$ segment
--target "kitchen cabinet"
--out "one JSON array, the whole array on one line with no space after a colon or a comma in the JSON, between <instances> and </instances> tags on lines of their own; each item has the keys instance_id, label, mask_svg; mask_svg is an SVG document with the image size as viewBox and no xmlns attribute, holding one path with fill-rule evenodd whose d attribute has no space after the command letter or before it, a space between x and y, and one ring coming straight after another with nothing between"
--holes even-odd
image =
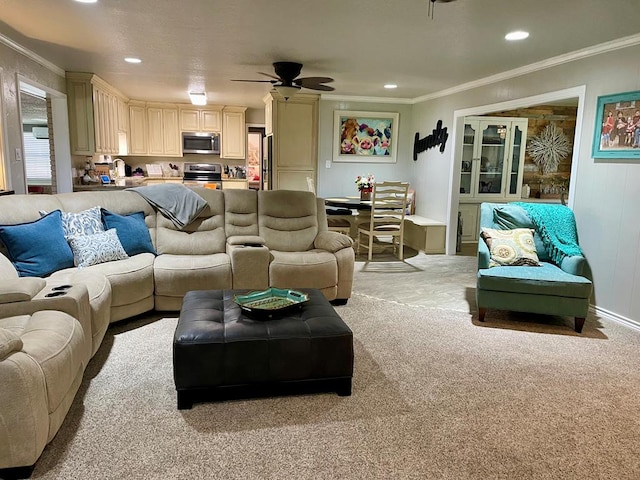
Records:
<instances>
[{"instance_id":1,"label":"kitchen cabinet","mask_svg":"<svg viewBox=\"0 0 640 480\"><path fill-rule=\"evenodd\" d=\"M270 167L272 171L270 189L285 189L308 190L307 178L317 179L318 133L318 115L319 95L315 94L298 93L293 97L286 101L277 94L270 94L265 100L265 104L270 107L266 110L271 112L270 119L265 118L265 125L271 128L273 141Z\"/></svg>"},{"instance_id":2,"label":"kitchen cabinet","mask_svg":"<svg viewBox=\"0 0 640 480\"><path fill-rule=\"evenodd\" d=\"M129 129L130 129L128 147L128 153L131 155L146 155L148 150L147 143L147 130L146 107L144 102L137 102L131 101L129 105L129 114L130 118Z\"/></svg>"},{"instance_id":3,"label":"kitchen cabinet","mask_svg":"<svg viewBox=\"0 0 640 480\"><path fill-rule=\"evenodd\" d=\"M121 131L121 123L119 117L120 105L128 103L127 98L99 77L89 73L67 72L66 78L70 133L71 153L77 155L116 154L120 152L119 132ZM126 122L123 126L122 132L126 132Z\"/></svg>"},{"instance_id":4,"label":"kitchen cabinet","mask_svg":"<svg viewBox=\"0 0 640 480\"><path fill-rule=\"evenodd\" d=\"M460 170L460 199L483 199L489 201L497 201L520 198L528 122L527 118L497 117L465 117L461 165Z\"/></svg>"},{"instance_id":5,"label":"kitchen cabinet","mask_svg":"<svg viewBox=\"0 0 640 480\"><path fill-rule=\"evenodd\" d=\"M153 106L147 105L147 110L148 152L149 155L165 156L181 156L181 141L180 132L178 126L178 110L176 107L160 106Z\"/></svg>"},{"instance_id":6,"label":"kitchen cabinet","mask_svg":"<svg viewBox=\"0 0 640 480\"><path fill-rule=\"evenodd\" d=\"M222 124L222 107L215 108L209 107L200 109L188 107L182 107L179 112L180 118L180 130L188 132L220 132Z\"/></svg>"},{"instance_id":7,"label":"kitchen cabinet","mask_svg":"<svg viewBox=\"0 0 640 480\"><path fill-rule=\"evenodd\" d=\"M245 159L246 153L246 139L247 135L245 123L245 115L246 107L225 107L222 111L222 133L221 158L232 159Z\"/></svg>"},{"instance_id":8,"label":"kitchen cabinet","mask_svg":"<svg viewBox=\"0 0 640 480\"><path fill-rule=\"evenodd\" d=\"M154 104L135 101L130 101L129 106L129 155L150 156L173 156L178 157L182 156L180 134L178 126L178 108L172 104Z\"/></svg>"},{"instance_id":9,"label":"kitchen cabinet","mask_svg":"<svg viewBox=\"0 0 640 480\"><path fill-rule=\"evenodd\" d=\"M248 181L244 180L240 180L234 179L236 180L222 180L222 188L223 190L228 189L248 189Z\"/></svg>"}]
</instances>

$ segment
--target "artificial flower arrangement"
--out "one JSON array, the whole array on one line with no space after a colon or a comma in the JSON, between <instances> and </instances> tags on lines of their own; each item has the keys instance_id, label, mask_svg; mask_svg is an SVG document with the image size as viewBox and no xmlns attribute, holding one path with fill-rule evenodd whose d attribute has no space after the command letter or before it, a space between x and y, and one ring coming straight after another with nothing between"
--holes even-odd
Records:
<instances>
[{"instance_id":1,"label":"artificial flower arrangement","mask_svg":"<svg viewBox=\"0 0 640 480\"><path fill-rule=\"evenodd\" d=\"M361 176L357 176L355 182L359 191L365 190L370 192L373 188L375 181L373 174L369 174L365 177Z\"/></svg>"}]
</instances>

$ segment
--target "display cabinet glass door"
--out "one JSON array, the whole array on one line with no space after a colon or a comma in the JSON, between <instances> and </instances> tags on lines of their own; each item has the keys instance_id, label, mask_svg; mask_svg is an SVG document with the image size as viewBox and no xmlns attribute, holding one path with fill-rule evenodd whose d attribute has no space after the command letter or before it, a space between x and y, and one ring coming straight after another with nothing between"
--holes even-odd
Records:
<instances>
[{"instance_id":1,"label":"display cabinet glass door","mask_svg":"<svg viewBox=\"0 0 640 480\"><path fill-rule=\"evenodd\" d=\"M473 178L473 163L475 156L475 142L476 134L479 128L479 121L471 121L464 124L464 132L461 169L460 188L460 195L468 195L472 193Z\"/></svg>"},{"instance_id":2,"label":"display cabinet glass door","mask_svg":"<svg viewBox=\"0 0 640 480\"><path fill-rule=\"evenodd\" d=\"M500 124L493 122L482 121L480 124L482 132L482 139L480 155L479 175L477 179L476 194L479 196L500 194L503 190L505 157L507 141L508 127L506 124Z\"/></svg>"},{"instance_id":3,"label":"display cabinet glass door","mask_svg":"<svg viewBox=\"0 0 640 480\"><path fill-rule=\"evenodd\" d=\"M521 178L523 167L525 148L524 140L526 136L527 121L518 123L514 121L512 127L512 132L511 139L512 145L510 149L510 169L508 181L508 195L519 195L520 191Z\"/></svg>"}]
</instances>

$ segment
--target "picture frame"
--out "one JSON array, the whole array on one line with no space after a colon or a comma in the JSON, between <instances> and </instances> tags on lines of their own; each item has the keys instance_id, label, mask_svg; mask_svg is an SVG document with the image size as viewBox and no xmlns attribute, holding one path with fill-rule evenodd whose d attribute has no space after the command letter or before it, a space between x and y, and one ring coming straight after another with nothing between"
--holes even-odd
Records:
<instances>
[{"instance_id":1,"label":"picture frame","mask_svg":"<svg viewBox=\"0 0 640 480\"><path fill-rule=\"evenodd\" d=\"M640 159L640 91L599 96L597 100L596 117L592 153L593 158L608 159Z\"/></svg>"},{"instance_id":2,"label":"picture frame","mask_svg":"<svg viewBox=\"0 0 640 480\"><path fill-rule=\"evenodd\" d=\"M399 112L374 112L335 110L334 115L333 162L383 163L397 163L397 153L399 118Z\"/></svg>"}]
</instances>

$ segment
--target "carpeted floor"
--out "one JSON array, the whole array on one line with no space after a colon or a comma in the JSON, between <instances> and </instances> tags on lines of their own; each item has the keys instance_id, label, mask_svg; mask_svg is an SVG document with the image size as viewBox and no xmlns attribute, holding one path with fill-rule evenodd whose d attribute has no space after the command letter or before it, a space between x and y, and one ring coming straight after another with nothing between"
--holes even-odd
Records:
<instances>
[{"instance_id":1,"label":"carpeted floor","mask_svg":"<svg viewBox=\"0 0 640 480\"><path fill-rule=\"evenodd\" d=\"M357 263L356 292L347 305L336 308L354 332L355 369L352 397L322 394L197 404L192 410L177 411L172 375L171 341L177 318L146 317L113 326L87 371L79 393L62 428L37 463L33 478L42 479L416 479L640 479L640 417L637 408L640 391L640 332L590 317L581 336L561 319L494 314L491 321L481 325L469 314L464 284L458 308L444 309L380 298L365 282L372 264ZM422 276L438 275L437 265Z\"/></svg>"}]
</instances>

